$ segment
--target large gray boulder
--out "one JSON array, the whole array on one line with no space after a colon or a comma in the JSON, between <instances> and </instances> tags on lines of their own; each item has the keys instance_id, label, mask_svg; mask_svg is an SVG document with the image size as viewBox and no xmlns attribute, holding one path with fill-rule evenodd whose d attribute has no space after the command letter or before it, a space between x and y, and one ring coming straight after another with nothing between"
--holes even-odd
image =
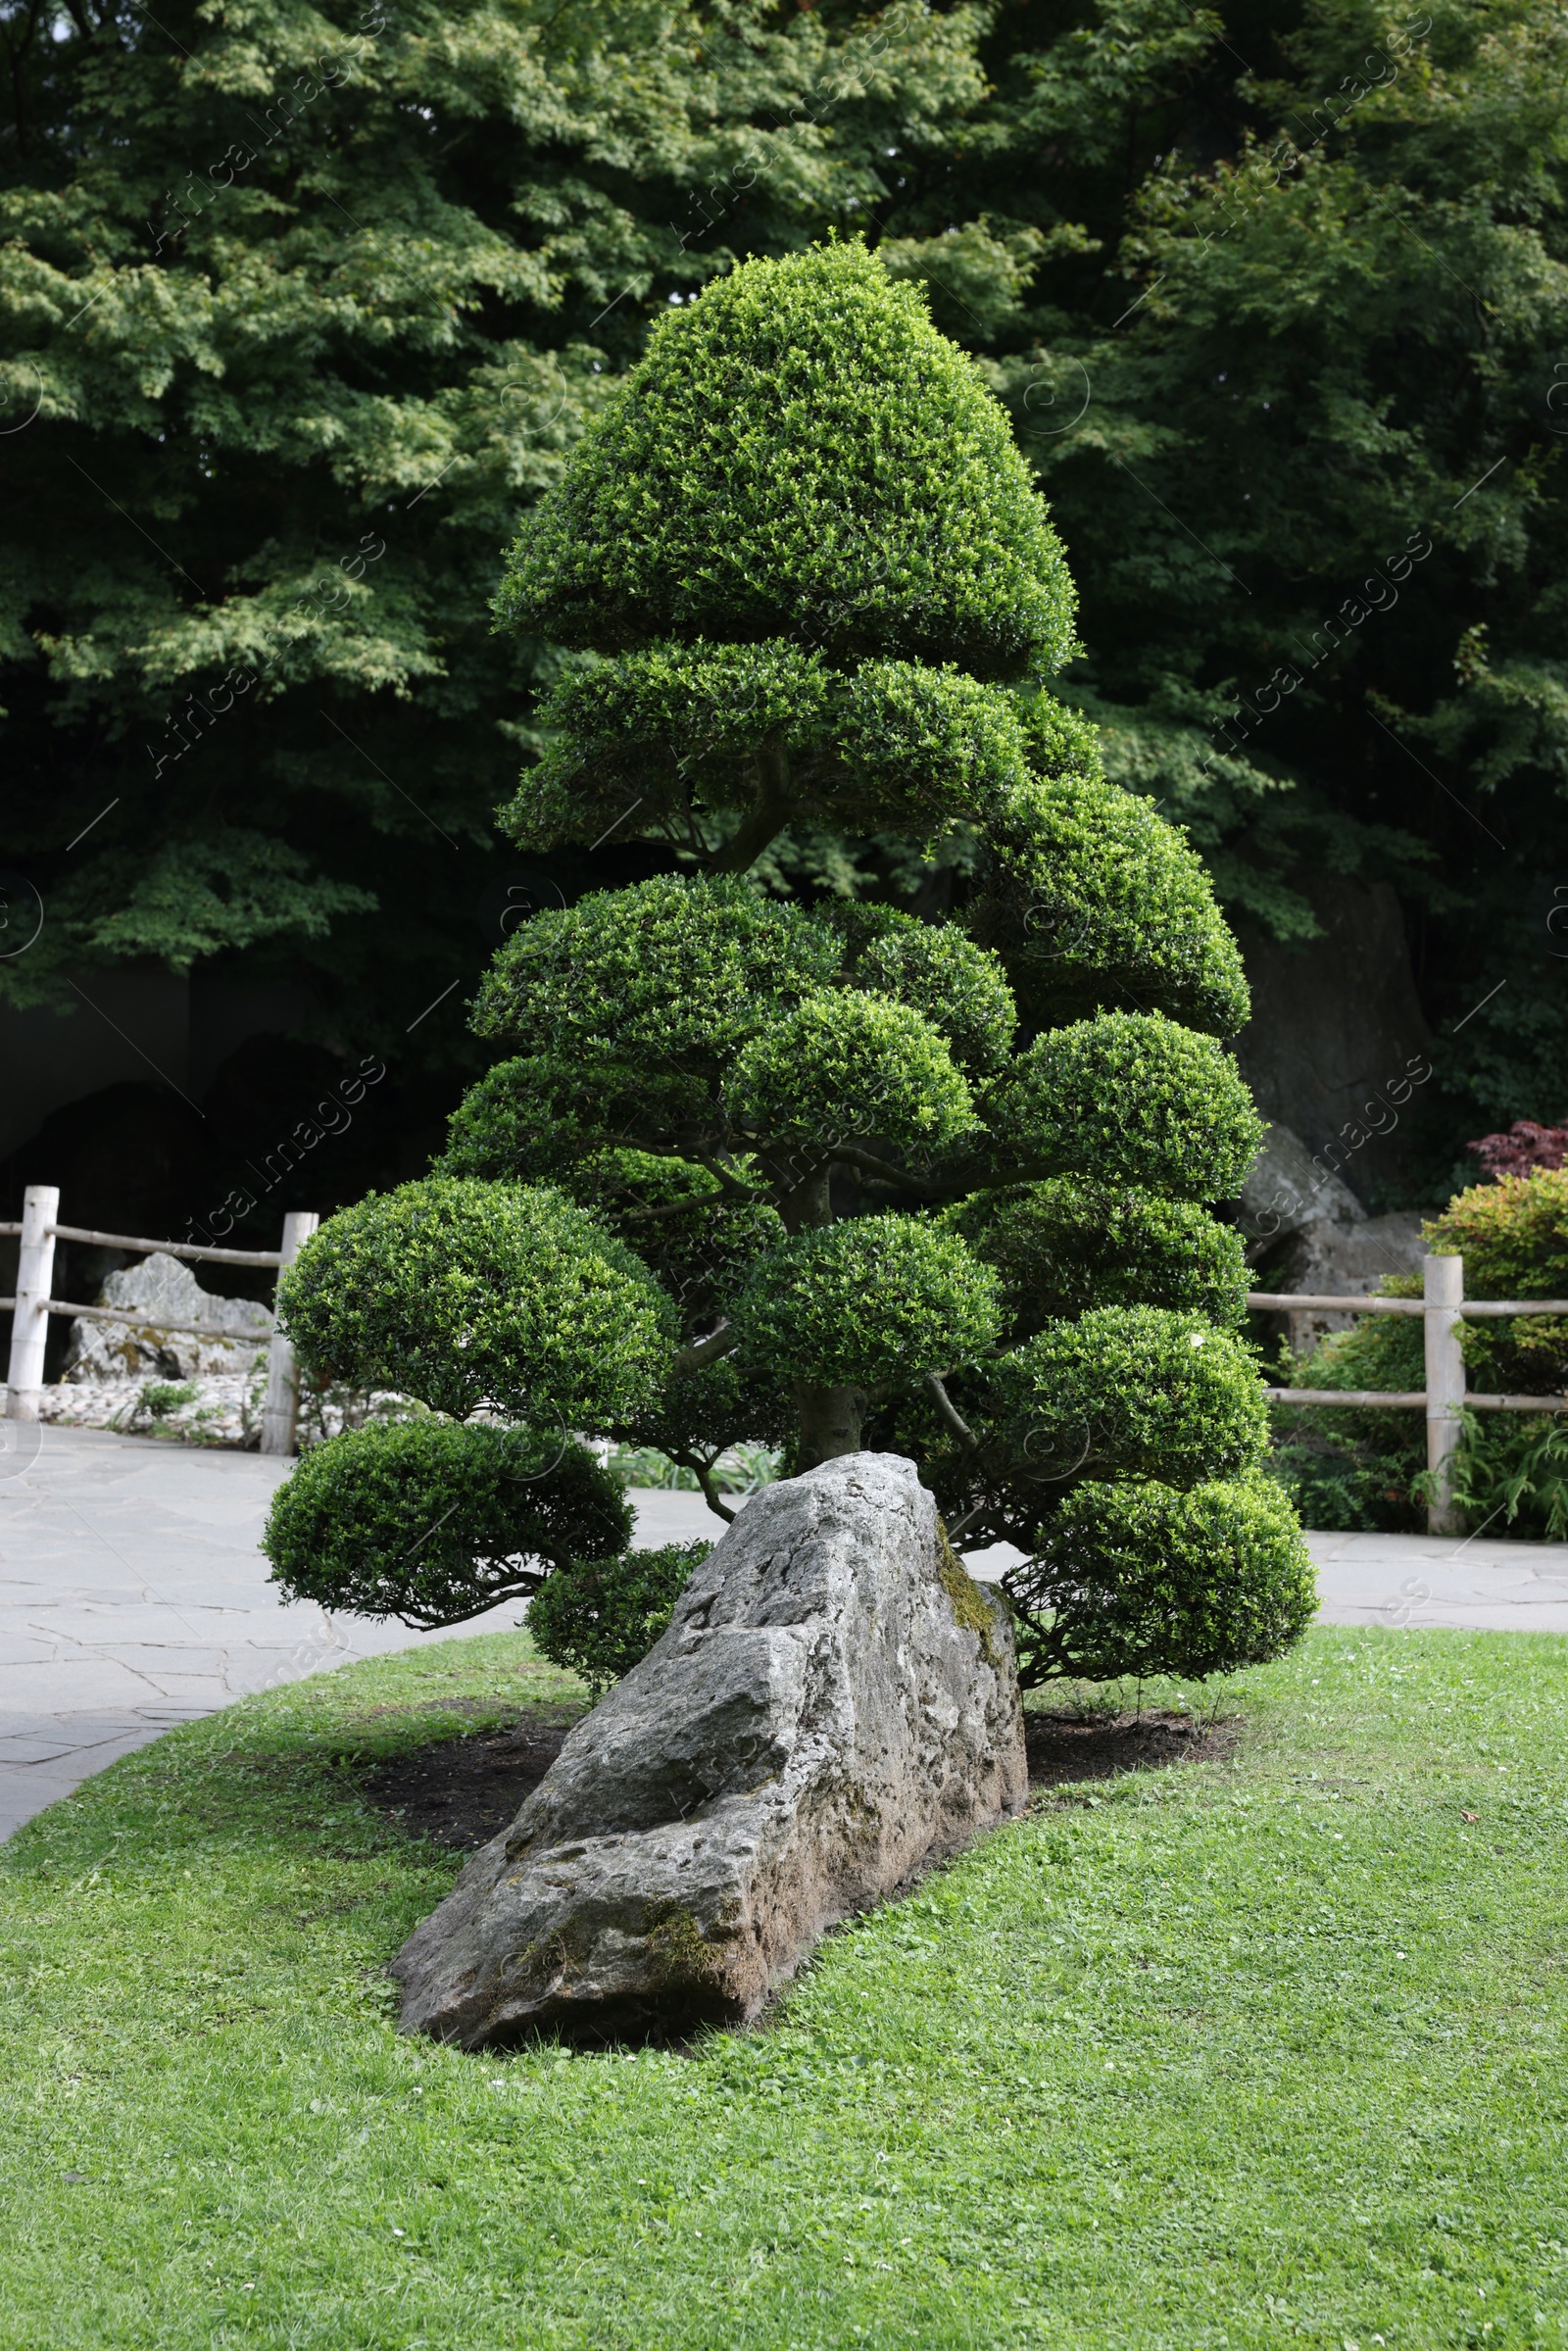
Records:
<instances>
[{"instance_id":1,"label":"large gray boulder","mask_svg":"<svg viewBox=\"0 0 1568 2351\"><path fill-rule=\"evenodd\" d=\"M752 1499L690 1582L661 1641L575 1730L510 1830L472 1856L448 1898L407 1941L392 1969L405 1985L402 2026L475 2048L516 2041L543 2029L600 2041L751 2019L833 1924L875 1903L1027 1802L1027 1777L1019 1695L1006 1610L958 1566L909 1460L862 1451L765 1489Z\"/></svg>"},{"instance_id":2,"label":"large gray boulder","mask_svg":"<svg viewBox=\"0 0 1568 2351\"><path fill-rule=\"evenodd\" d=\"M179 1379L245 1370L268 1345L273 1325L272 1310L261 1302L218 1296L202 1288L187 1263L158 1250L108 1276L94 1304L134 1308L139 1318L134 1324L74 1318L62 1377L73 1384L131 1381L154 1375ZM184 1323L214 1324L234 1337L206 1338L167 1327Z\"/></svg>"},{"instance_id":3,"label":"large gray boulder","mask_svg":"<svg viewBox=\"0 0 1568 2351\"><path fill-rule=\"evenodd\" d=\"M1397 1211L1348 1225L1324 1218L1307 1222L1295 1233L1279 1257L1271 1262L1263 1286L1272 1291L1338 1296L1365 1296L1379 1289L1390 1275L1419 1272L1428 1252L1419 1212ZM1309 1356L1325 1335L1354 1326L1362 1317L1322 1309L1292 1309L1281 1316L1293 1352Z\"/></svg>"},{"instance_id":4,"label":"large gray boulder","mask_svg":"<svg viewBox=\"0 0 1568 2351\"><path fill-rule=\"evenodd\" d=\"M1379 1192L1396 1194L1412 1181L1416 1156L1409 1108L1434 1070L1426 1050L1432 1041L1414 983L1401 906L1391 885L1323 872L1304 885L1320 931L1310 940L1282 942L1242 923L1237 926L1251 998L1251 1017L1235 1041L1238 1062L1264 1118L1279 1122L1302 1139L1308 1152L1328 1155L1365 1204ZM1358 1125L1376 1138L1347 1152L1348 1133Z\"/></svg>"},{"instance_id":5,"label":"large gray boulder","mask_svg":"<svg viewBox=\"0 0 1568 2351\"><path fill-rule=\"evenodd\" d=\"M1349 1188L1326 1166L1315 1163L1297 1134L1277 1122L1266 1129L1264 1142L1241 1192L1238 1222L1252 1259L1267 1252L1309 1223L1322 1220L1344 1225L1363 1221L1367 1211Z\"/></svg>"}]
</instances>

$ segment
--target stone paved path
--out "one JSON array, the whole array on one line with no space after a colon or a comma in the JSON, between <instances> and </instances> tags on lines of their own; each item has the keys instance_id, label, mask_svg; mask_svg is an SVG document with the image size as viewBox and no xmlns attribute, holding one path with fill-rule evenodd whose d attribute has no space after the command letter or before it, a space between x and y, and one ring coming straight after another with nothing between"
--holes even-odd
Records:
<instances>
[{"instance_id":1,"label":"stone paved path","mask_svg":"<svg viewBox=\"0 0 1568 2351\"><path fill-rule=\"evenodd\" d=\"M283 1604L257 1545L272 1490L290 1464L255 1454L189 1448L106 1432L0 1422L7 1441L0 1452L0 1837L109 1762L181 1722L211 1713L238 1697L358 1657L451 1637L330 1614L315 1604ZM656 1543L718 1526L698 1497L652 1493L639 1500L640 1539ZM509 1629L520 1620L516 1604L473 1620L466 1630Z\"/></svg>"},{"instance_id":2,"label":"stone paved path","mask_svg":"<svg viewBox=\"0 0 1568 2351\"><path fill-rule=\"evenodd\" d=\"M332 1615L315 1605L282 1604L256 1544L272 1489L289 1465L253 1454L186 1448L104 1431L0 1425L0 1837L122 1753L238 1697L358 1657L452 1637ZM1412 1537L1313 1536L1325 1621L1398 1626L1441 1625L1568 1632L1568 1546L1499 1543L1483 1535L1464 1543ZM638 1540L652 1543L719 1532L699 1495L637 1493ZM474 1621L465 1632L510 1627L519 1619L514 1603ZM1000 1546L971 1560L980 1573L999 1573L1014 1554Z\"/></svg>"}]
</instances>

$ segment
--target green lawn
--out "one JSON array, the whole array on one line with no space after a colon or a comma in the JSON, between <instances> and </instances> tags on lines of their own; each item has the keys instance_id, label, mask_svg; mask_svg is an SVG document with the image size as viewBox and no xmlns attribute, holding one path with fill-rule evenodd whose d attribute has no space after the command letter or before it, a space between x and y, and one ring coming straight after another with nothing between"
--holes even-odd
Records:
<instances>
[{"instance_id":1,"label":"green lawn","mask_svg":"<svg viewBox=\"0 0 1568 2351\"><path fill-rule=\"evenodd\" d=\"M515 1636L464 1640L267 1694L125 1760L0 1851L0 2342L23 2346L511 2346L1172 2345L1560 2345L1568 2332L1568 2184L1564 1847L1568 1642L1550 1636L1317 1632L1292 1660L1226 1687L1243 1728L1231 1760L1139 1776L1051 1800L901 1903L831 1938L767 2029L679 2054L466 2056L395 2035L383 1962L450 1882L452 1859L409 1842L358 1799L351 1761L484 1719L451 1702L492 1694L495 1719L570 1691Z\"/></svg>"}]
</instances>

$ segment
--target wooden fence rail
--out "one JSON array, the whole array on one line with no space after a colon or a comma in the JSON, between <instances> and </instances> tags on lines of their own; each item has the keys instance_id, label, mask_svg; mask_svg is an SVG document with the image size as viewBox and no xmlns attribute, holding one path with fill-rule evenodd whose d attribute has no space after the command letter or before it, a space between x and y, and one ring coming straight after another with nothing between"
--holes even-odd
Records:
<instances>
[{"instance_id":1,"label":"wooden fence rail","mask_svg":"<svg viewBox=\"0 0 1568 2351\"><path fill-rule=\"evenodd\" d=\"M1458 1332L1462 1320L1529 1315L1568 1315L1568 1299L1468 1300L1463 1296L1463 1259L1456 1255L1429 1255L1424 1261L1422 1298L1250 1292L1248 1306L1264 1311L1324 1311L1423 1316L1426 1388L1412 1392L1267 1388L1269 1400L1291 1405L1425 1410L1428 1467L1434 1475L1434 1498L1427 1513L1432 1532L1453 1529L1452 1465L1464 1408L1555 1414L1568 1411L1568 1396L1535 1396L1468 1394ZM57 1188L27 1187L22 1223L0 1223L0 1234L21 1238L17 1295L0 1300L14 1314L5 1416L18 1420L37 1420L49 1316L62 1315L235 1342L239 1335L218 1324L150 1322L145 1310L106 1308L59 1300L50 1296L56 1242L62 1240L202 1260L286 1269L319 1220L312 1211L285 1214L281 1247L277 1251L246 1251L106 1233L59 1223ZM290 1454L296 1449L298 1376L292 1347L275 1327L269 1344L261 1446L264 1453Z\"/></svg>"},{"instance_id":2,"label":"wooden fence rail","mask_svg":"<svg viewBox=\"0 0 1568 2351\"><path fill-rule=\"evenodd\" d=\"M49 1316L124 1324L134 1332L169 1332L244 1345L244 1334L215 1323L165 1322L149 1315L146 1309L101 1307L56 1299L51 1294L56 1243L63 1240L180 1258L276 1268L280 1277L319 1220L315 1212L289 1212L284 1216L281 1249L271 1251L236 1250L102 1232L60 1223L58 1188L34 1185L25 1189L22 1223L0 1223L0 1234L21 1238L16 1296L0 1299L0 1309L13 1311L5 1416L22 1422L38 1420ZM292 1347L275 1322L268 1346L267 1381L262 1417L261 1451L284 1456L296 1450L299 1376Z\"/></svg>"},{"instance_id":3,"label":"wooden fence rail","mask_svg":"<svg viewBox=\"0 0 1568 2351\"><path fill-rule=\"evenodd\" d=\"M1427 1509L1430 1532L1454 1532L1456 1517L1452 1496L1453 1456L1461 1437L1463 1409L1550 1413L1568 1412L1568 1396L1528 1396L1467 1393L1459 1328L1464 1319L1568 1314L1568 1299L1466 1300L1463 1294L1463 1260L1461 1254L1429 1255L1423 1262L1422 1299L1265 1293L1249 1293L1248 1306L1261 1310L1322 1310L1370 1314L1418 1314L1423 1316L1426 1387L1419 1393L1273 1388L1264 1391L1272 1401L1293 1405L1425 1410L1428 1469L1433 1475L1433 1498Z\"/></svg>"}]
</instances>

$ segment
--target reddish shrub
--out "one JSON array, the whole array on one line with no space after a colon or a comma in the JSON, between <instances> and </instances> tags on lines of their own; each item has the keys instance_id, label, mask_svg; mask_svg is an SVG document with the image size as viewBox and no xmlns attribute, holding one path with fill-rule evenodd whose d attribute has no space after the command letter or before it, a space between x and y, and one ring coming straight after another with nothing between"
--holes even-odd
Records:
<instances>
[{"instance_id":1,"label":"reddish shrub","mask_svg":"<svg viewBox=\"0 0 1568 2351\"><path fill-rule=\"evenodd\" d=\"M1517 1120L1507 1131L1494 1133L1468 1143L1466 1149L1477 1155L1488 1175L1495 1179L1529 1174L1539 1169L1558 1170L1568 1158L1568 1125L1545 1126L1530 1120Z\"/></svg>"}]
</instances>

